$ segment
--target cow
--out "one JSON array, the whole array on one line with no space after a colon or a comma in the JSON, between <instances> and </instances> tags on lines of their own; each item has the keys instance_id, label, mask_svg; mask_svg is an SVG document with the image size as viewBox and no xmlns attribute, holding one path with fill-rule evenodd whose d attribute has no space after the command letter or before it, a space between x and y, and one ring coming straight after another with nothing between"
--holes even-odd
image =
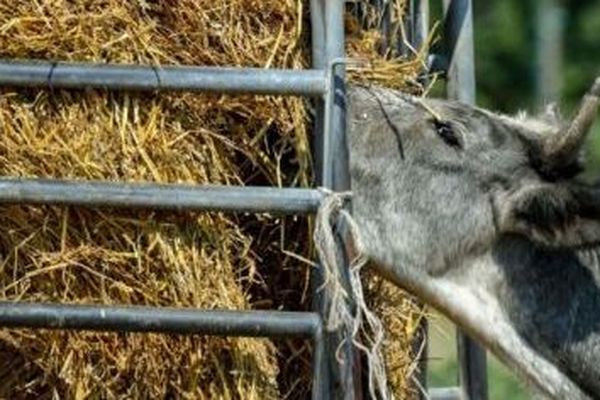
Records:
<instances>
[{"instance_id":1,"label":"cow","mask_svg":"<svg viewBox=\"0 0 600 400\"><path fill-rule=\"evenodd\" d=\"M464 104L437 99L423 99L385 88L358 86L347 87L347 127L353 214L361 235L361 250L376 270L391 281L438 309L522 376L545 397L560 399L600 398L600 187L585 183L579 176L582 171L582 146L596 115L600 96L600 81L598 77L569 123L564 121L553 106L536 116L507 116Z\"/></svg>"}]
</instances>

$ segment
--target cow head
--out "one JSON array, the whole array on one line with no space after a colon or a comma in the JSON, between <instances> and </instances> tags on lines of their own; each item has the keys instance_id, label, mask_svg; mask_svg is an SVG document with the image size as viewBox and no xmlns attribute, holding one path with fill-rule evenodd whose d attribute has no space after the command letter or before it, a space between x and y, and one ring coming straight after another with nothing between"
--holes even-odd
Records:
<instances>
[{"instance_id":1,"label":"cow head","mask_svg":"<svg viewBox=\"0 0 600 400\"><path fill-rule=\"evenodd\" d=\"M574 118L565 123L553 108L534 118L523 116L509 117L455 102L420 99L386 89L357 87L349 89L348 127L354 212L363 237L364 251L381 273L441 310L505 361L515 367L545 394L559 398L583 398L600 395L600 207L600 189L576 181L581 169L581 147L596 115L600 90L600 77L583 101Z\"/></svg>"}]
</instances>

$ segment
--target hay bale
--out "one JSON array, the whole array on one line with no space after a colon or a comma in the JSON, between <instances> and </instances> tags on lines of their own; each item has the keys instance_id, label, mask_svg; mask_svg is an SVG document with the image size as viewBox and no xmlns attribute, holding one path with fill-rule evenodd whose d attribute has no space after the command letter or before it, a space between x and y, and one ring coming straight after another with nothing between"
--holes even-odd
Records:
<instances>
[{"instance_id":1,"label":"hay bale","mask_svg":"<svg viewBox=\"0 0 600 400\"><path fill-rule=\"evenodd\" d=\"M306 220L182 212L99 210L49 206L7 206L0 208L0 295L3 299L79 303L136 304L242 309L267 308L308 309L307 291L310 268L289 254L295 253L310 257L310 229ZM303 99L262 96L228 96L184 93L170 94L109 93L102 91L44 91L3 89L0 95L0 175L34 177L182 183L265 184L285 186L308 186L311 179L307 113ZM104 62L302 68L308 64L303 1L297 0L193 0L124 2L117 0L42 0L35 2L0 1L0 57ZM0 330L0 348L2 354L0 398L17 396L73 398L158 398L255 398L304 397L309 382L310 354L304 342L289 340L275 345L269 340L154 335L8 330ZM415 77L405 70L395 79L406 83ZM359 47L365 37L358 35L353 43Z\"/></svg>"}]
</instances>

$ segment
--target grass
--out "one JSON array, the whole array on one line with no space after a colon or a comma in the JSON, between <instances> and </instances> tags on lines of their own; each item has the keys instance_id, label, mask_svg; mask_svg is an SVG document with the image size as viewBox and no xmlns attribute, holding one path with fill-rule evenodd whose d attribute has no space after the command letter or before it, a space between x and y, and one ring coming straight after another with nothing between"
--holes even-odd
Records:
<instances>
[{"instance_id":1,"label":"grass","mask_svg":"<svg viewBox=\"0 0 600 400\"><path fill-rule=\"evenodd\" d=\"M430 335L428 383L430 387L444 387L457 385L458 365L456 355L456 330L453 324L443 317L436 315L430 321ZM488 352L488 384L490 400L527 400L531 398L524 386L513 373Z\"/></svg>"}]
</instances>

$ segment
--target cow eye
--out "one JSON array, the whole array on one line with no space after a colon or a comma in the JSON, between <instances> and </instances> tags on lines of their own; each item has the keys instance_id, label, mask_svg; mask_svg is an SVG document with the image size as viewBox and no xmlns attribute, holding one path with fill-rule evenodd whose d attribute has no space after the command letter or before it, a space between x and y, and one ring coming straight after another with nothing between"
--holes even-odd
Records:
<instances>
[{"instance_id":1,"label":"cow eye","mask_svg":"<svg viewBox=\"0 0 600 400\"><path fill-rule=\"evenodd\" d=\"M434 126L437 133L444 142L451 147L455 147L460 148L461 144L459 138L451 124L445 121L438 120L434 120Z\"/></svg>"}]
</instances>

